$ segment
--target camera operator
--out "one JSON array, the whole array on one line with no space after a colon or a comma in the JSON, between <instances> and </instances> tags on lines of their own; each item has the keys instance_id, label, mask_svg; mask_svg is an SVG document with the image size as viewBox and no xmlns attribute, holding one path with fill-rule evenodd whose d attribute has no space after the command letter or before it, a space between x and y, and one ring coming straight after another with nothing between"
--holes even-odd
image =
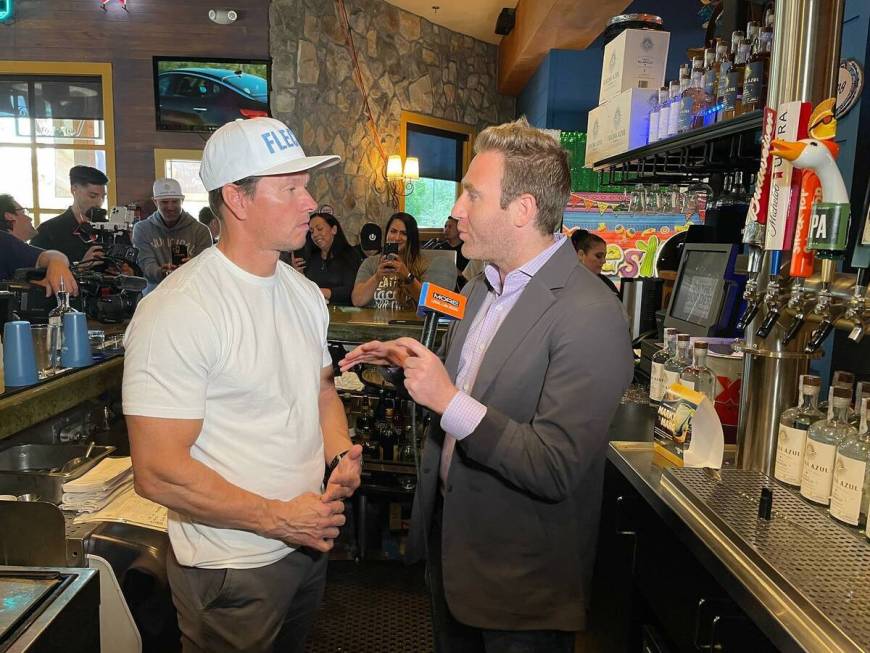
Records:
<instances>
[{"instance_id":1,"label":"camera operator","mask_svg":"<svg viewBox=\"0 0 870 653\"><path fill-rule=\"evenodd\" d=\"M70 169L69 175L73 204L63 213L41 224L31 242L32 245L45 249L53 249L62 252L71 262L87 262L100 259L102 255L102 247L94 244L89 231L82 232L82 225L88 225L92 221L104 221L106 212L101 207L106 197L106 186L109 180L103 172L95 168L79 165Z\"/></svg>"},{"instance_id":2,"label":"camera operator","mask_svg":"<svg viewBox=\"0 0 870 653\"><path fill-rule=\"evenodd\" d=\"M76 295L78 291L77 284L69 268L69 261L65 255L57 251L45 250L29 245L25 241L32 237L36 232L32 224L32 219L14 198L8 194L2 194L0 198L0 259L0 281L11 279L18 268L40 267L46 268L45 279L33 283L45 287L47 297L59 289L61 280L63 280L65 289Z\"/></svg>"},{"instance_id":3,"label":"camera operator","mask_svg":"<svg viewBox=\"0 0 870 653\"><path fill-rule=\"evenodd\" d=\"M197 255L212 245L212 238L210 230L181 208L184 198L179 181L169 178L155 180L153 187L153 199L158 209L146 219L135 224L132 237L133 245L139 250L138 263L148 283L143 295L153 290L162 280L183 263Z\"/></svg>"}]
</instances>

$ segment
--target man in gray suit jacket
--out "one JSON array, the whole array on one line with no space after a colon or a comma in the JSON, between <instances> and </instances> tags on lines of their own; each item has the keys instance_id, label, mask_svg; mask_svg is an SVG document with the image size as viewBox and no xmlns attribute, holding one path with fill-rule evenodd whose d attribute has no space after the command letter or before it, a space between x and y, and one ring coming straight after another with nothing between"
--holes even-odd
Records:
<instances>
[{"instance_id":1,"label":"man in gray suit jacket","mask_svg":"<svg viewBox=\"0 0 870 653\"><path fill-rule=\"evenodd\" d=\"M463 192L454 207L465 257L491 262L464 290L469 300L464 320L452 326L441 345L446 362L412 339L362 344L342 361L345 369L359 362L402 365L410 396L437 415L425 440L408 549L411 560L427 555L437 650L444 651L572 653L575 632L584 628L598 523L608 425L633 371L629 334L617 299L593 274L578 264L570 241L555 234L571 187L566 153L554 139L522 120L483 130L475 144L475 156L463 181Z\"/></svg>"}]
</instances>

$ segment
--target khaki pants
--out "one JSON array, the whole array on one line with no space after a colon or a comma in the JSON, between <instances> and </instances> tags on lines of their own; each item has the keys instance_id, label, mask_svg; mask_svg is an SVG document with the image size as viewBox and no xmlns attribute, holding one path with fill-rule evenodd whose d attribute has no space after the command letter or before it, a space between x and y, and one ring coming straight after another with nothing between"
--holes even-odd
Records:
<instances>
[{"instance_id":1,"label":"khaki pants","mask_svg":"<svg viewBox=\"0 0 870 653\"><path fill-rule=\"evenodd\" d=\"M248 569L204 569L181 566L171 553L167 558L167 570L174 603L177 609L184 653L237 653L301 653L316 612L322 601L328 556L307 550L297 550L275 563L264 567Z\"/></svg>"}]
</instances>

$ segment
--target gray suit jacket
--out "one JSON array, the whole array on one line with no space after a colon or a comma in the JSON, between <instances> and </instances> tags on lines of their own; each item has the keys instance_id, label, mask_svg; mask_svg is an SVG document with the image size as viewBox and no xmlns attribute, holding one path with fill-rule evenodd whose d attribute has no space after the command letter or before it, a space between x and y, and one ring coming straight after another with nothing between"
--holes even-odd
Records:
<instances>
[{"instance_id":1,"label":"gray suit jacket","mask_svg":"<svg viewBox=\"0 0 870 653\"><path fill-rule=\"evenodd\" d=\"M578 264L570 242L566 242L530 281L490 344L470 394L487 407L486 415L473 433L456 445L444 491L442 558L445 596L452 613L459 621L479 628L521 630L550 629L571 631L583 629L596 541L608 425L634 370L629 334L618 300L592 273ZM407 552L411 560L423 558L439 486L438 469L445 434L435 418L426 436ZM453 325L445 338L446 368L454 380L467 333L490 287L481 274L463 290L469 296L465 319Z\"/></svg>"}]
</instances>

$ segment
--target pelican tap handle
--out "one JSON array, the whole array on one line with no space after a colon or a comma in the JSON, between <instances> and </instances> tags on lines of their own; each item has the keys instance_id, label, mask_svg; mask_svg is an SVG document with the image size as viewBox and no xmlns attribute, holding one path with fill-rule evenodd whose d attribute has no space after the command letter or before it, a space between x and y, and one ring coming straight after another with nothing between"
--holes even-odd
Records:
<instances>
[{"instance_id":1,"label":"pelican tap handle","mask_svg":"<svg viewBox=\"0 0 870 653\"><path fill-rule=\"evenodd\" d=\"M764 297L764 304L767 309L767 313L761 324L757 330L756 335L761 338L767 338L774 326L777 322L781 312L780 291L780 280L778 276L774 276L770 278Z\"/></svg>"}]
</instances>

